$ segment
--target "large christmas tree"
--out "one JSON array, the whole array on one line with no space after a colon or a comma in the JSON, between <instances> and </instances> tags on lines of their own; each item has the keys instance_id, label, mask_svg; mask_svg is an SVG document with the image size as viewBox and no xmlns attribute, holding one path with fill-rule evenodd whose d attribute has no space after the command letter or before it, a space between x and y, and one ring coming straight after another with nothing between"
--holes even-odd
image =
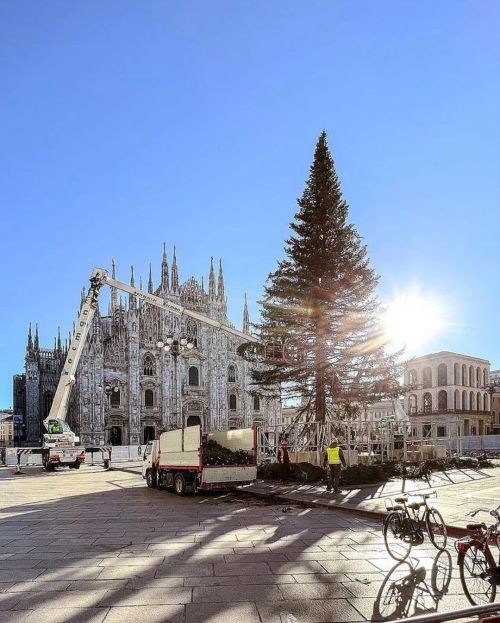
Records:
<instances>
[{"instance_id":1,"label":"large christmas tree","mask_svg":"<svg viewBox=\"0 0 500 623\"><path fill-rule=\"evenodd\" d=\"M339 182L327 142L327 136L324 131L319 137L305 190L298 200L299 209L291 225L293 232L285 247L286 258L278 263L278 269L269 276L262 305L262 320L258 328L262 342L266 345L265 366L257 366L253 373L258 392L280 387L285 398L292 398L316 421L324 421L327 415L344 416L361 405L394 391L396 371L393 358L384 354L384 340L379 328L379 305L375 292L378 278L369 264L366 248L354 226L348 223L348 206L342 195ZM254 348L248 345L242 349L250 358Z\"/></svg>"}]
</instances>

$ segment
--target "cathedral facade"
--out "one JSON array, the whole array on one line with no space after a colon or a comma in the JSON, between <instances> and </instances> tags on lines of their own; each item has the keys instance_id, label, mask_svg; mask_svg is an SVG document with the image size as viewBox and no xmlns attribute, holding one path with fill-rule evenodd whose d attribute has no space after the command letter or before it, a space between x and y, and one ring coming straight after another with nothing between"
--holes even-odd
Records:
<instances>
[{"instance_id":1,"label":"cathedral facade","mask_svg":"<svg viewBox=\"0 0 500 623\"><path fill-rule=\"evenodd\" d=\"M204 430L222 430L258 425L263 426L280 424L281 408L279 398L257 395L251 382L250 365L236 353L244 339L176 312L168 312L142 302L130 294L125 301L112 287L108 313L104 316L97 310L82 356L69 402L67 420L72 429L79 434L82 445L138 445L155 438L163 431L200 423ZM38 444L43 433L42 420L48 415L67 351L58 334L53 349L40 348L38 328L33 336L30 327L23 375L16 375L14 385L19 410L23 410L27 443ZM223 271L220 263L217 279L211 262L207 289L193 277L180 284L175 249L170 271L165 248L163 254L160 283L155 289L150 268L147 291L185 308L193 310L229 326ZM243 310L243 332L249 334L249 316L246 301ZM168 340L178 347L185 342L191 347L164 349ZM135 287L132 267L130 282ZM113 261L113 278L117 272Z\"/></svg>"}]
</instances>

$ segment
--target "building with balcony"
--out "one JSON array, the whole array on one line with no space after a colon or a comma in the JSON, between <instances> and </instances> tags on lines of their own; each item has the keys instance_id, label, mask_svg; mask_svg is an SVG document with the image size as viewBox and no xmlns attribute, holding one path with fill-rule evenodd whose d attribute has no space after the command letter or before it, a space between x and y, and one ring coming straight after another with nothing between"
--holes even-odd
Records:
<instances>
[{"instance_id":1,"label":"building with balcony","mask_svg":"<svg viewBox=\"0 0 500 623\"><path fill-rule=\"evenodd\" d=\"M0 447L13 446L14 444L13 415L11 410L6 410L4 411L0 411Z\"/></svg>"},{"instance_id":2,"label":"building with balcony","mask_svg":"<svg viewBox=\"0 0 500 623\"><path fill-rule=\"evenodd\" d=\"M405 411L409 414L414 436L421 437L447 437L489 434L493 429L490 399L488 388L490 374L489 370L490 364L488 360L446 351L442 351L409 360L405 372L405 384L410 388L405 397Z\"/></svg>"}]
</instances>

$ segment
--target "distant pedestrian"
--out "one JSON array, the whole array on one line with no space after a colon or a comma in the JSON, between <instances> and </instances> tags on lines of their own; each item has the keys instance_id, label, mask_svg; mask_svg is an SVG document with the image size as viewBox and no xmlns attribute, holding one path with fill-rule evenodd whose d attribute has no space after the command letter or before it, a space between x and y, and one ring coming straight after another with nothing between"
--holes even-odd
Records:
<instances>
[{"instance_id":1,"label":"distant pedestrian","mask_svg":"<svg viewBox=\"0 0 500 623\"><path fill-rule=\"evenodd\" d=\"M346 463L342 449L338 445L337 439L333 437L330 444L326 449L324 457L324 466L327 470L327 490L328 492L332 490L332 483L335 494L339 492L339 485L341 469L346 467Z\"/></svg>"},{"instance_id":2,"label":"distant pedestrian","mask_svg":"<svg viewBox=\"0 0 500 623\"><path fill-rule=\"evenodd\" d=\"M290 473L290 460L287 441L283 441L280 448L278 452L278 462L283 465L283 480L288 480Z\"/></svg>"}]
</instances>

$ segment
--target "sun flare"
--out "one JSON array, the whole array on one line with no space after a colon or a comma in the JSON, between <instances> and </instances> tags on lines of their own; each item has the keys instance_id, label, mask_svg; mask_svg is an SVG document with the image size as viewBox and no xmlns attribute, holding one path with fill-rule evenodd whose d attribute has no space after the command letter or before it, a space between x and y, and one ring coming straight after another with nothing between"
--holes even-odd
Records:
<instances>
[{"instance_id":1,"label":"sun flare","mask_svg":"<svg viewBox=\"0 0 500 623\"><path fill-rule=\"evenodd\" d=\"M437 300L426 296L416 288L404 293L397 293L387 305L382 320L385 333L391 344L397 348L403 348L408 351L415 351L421 348L443 330L446 324L443 306Z\"/></svg>"}]
</instances>

